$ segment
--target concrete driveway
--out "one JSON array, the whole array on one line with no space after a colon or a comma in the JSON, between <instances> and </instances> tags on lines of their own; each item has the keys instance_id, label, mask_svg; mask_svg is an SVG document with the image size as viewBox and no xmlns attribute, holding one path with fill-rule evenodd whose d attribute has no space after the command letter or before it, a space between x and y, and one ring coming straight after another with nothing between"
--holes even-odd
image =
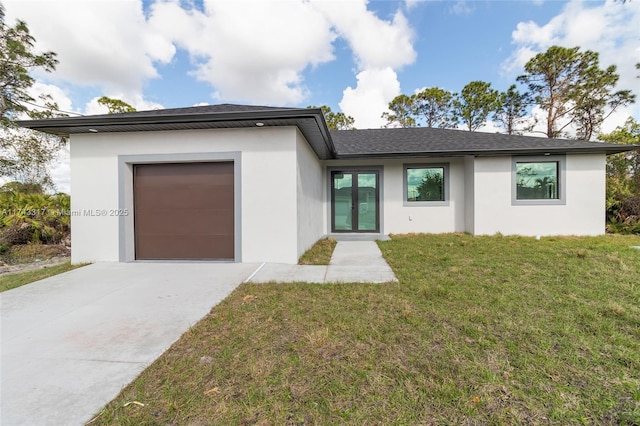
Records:
<instances>
[{"instance_id":1,"label":"concrete driveway","mask_svg":"<svg viewBox=\"0 0 640 426\"><path fill-rule=\"evenodd\" d=\"M0 343L1 357L0 380L0 425L79 425L86 422L195 323L203 317L253 272L260 265L225 263L97 263L0 294Z\"/></svg>"}]
</instances>

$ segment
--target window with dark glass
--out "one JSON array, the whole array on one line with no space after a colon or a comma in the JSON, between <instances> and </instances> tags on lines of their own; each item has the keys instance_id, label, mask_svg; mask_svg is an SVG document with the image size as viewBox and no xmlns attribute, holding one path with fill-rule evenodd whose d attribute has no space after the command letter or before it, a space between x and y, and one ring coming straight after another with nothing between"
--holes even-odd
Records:
<instances>
[{"instance_id":1,"label":"window with dark glass","mask_svg":"<svg viewBox=\"0 0 640 426\"><path fill-rule=\"evenodd\" d=\"M516 176L516 200L556 200L560 198L559 193L559 163L556 161L539 161L537 162L516 162L515 172Z\"/></svg>"},{"instance_id":2,"label":"window with dark glass","mask_svg":"<svg viewBox=\"0 0 640 426\"><path fill-rule=\"evenodd\" d=\"M445 166L426 166L412 167L408 166L405 168L406 190L405 195L407 202L418 202L441 201L445 201Z\"/></svg>"}]
</instances>

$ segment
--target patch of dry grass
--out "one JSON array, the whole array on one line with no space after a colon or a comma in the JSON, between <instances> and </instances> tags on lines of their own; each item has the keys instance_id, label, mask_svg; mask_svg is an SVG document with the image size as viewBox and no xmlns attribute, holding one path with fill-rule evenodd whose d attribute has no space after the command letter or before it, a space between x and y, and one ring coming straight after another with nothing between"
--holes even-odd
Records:
<instances>
[{"instance_id":1,"label":"patch of dry grass","mask_svg":"<svg viewBox=\"0 0 640 426\"><path fill-rule=\"evenodd\" d=\"M25 244L23 245L15 245L11 247L4 253L0 254L0 260L9 264L18 264L34 262L34 261L48 259L54 257L64 257L70 255L70 248L57 244L53 245L41 244Z\"/></svg>"},{"instance_id":2,"label":"patch of dry grass","mask_svg":"<svg viewBox=\"0 0 640 426\"><path fill-rule=\"evenodd\" d=\"M337 242L334 238L326 238L318 241L308 250L301 256L298 263L301 265L328 265Z\"/></svg>"}]
</instances>

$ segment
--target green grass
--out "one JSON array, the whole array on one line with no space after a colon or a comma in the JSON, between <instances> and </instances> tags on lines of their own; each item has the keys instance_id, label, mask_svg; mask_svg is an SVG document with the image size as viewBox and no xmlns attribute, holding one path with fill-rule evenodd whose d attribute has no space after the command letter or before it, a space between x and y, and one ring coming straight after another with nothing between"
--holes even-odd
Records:
<instances>
[{"instance_id":1,"label":"green grass","mask_svg":"<svg viewBox=\"0 0 640 426\"><path fill-rule=\"evenodd\" d=\"M69 261L61 264L53 266L45 267L41 269L33 270L17 273L11 273L4 275L0 275L0 292L6 291L27 284L65 272L72 270L84 265L83 264L77 265L72 265Z\"/></svg>"},{"instance_id":2,"label":"green grass","mask_svg":"<svg viewBox=\"0 0 640 426\"><path fill-rule=\"evenodd\" d=\"M428 424L640 424L640 251L628 247L640 244L639 236L610 236L590 238L566 238L476 237L452 234L400 236L378 244L401 282L382 285L354 284L326 285L300 284L242 285L177 342L100 413L92 424L152 425L179 424L294 424L403 425Z\"/></svg>"},{"instance_id":3,"label":"green grass","mask_svg":"<svg viewBox=\"0 0 640 426\"><path fill-rule=\"evenodd\" d=\"M331 257L337 243L337 241L333 238L326 238L318 241L300 257L299 264L304 265L329 265Z\"/></svg>"}]
</instances>

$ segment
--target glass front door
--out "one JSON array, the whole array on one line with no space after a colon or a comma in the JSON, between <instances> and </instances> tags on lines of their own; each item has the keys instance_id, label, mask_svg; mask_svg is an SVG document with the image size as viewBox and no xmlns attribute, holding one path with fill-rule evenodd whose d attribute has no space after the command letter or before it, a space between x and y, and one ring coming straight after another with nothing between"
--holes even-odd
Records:
<instances>
[{"instance_id":1,"label":"glass front door","mask_svg":"<svg viewBox=\"0 0 640 426\"><path fill-rule=\"evenodd\" d=\"M379 232L379 173L375 171L331 171L332 185L332 232Z\"/></svg>"}]
</instances>

